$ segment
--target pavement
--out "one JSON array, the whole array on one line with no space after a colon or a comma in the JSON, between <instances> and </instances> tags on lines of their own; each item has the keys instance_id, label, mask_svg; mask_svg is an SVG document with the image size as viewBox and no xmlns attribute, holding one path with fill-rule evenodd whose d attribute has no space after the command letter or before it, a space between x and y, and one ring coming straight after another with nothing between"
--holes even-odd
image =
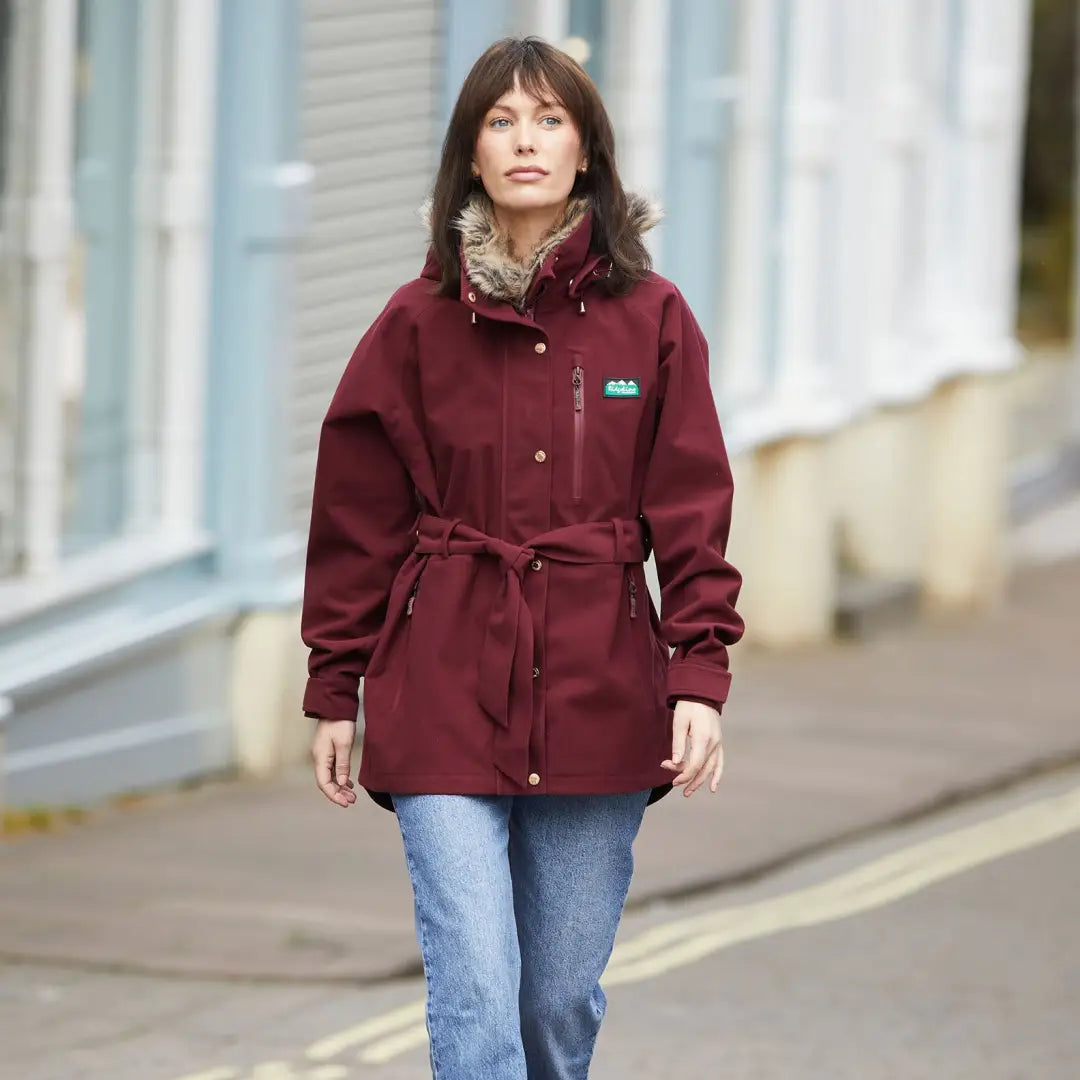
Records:
<instances>
[{"instance_id":1,"label":"pavement","mask_svg":"<svg viewBox=\"0 0 1080 1080\"><path fill-rule=\"evenodd\" d=\"M1076 557L1017 570L1000 610L977 617L923 620L868 640L779 655L736 648L733 695L724 715L726 770L716 795L703 788L688 800L678 790L648 809L636 846L636 868L628 910L662 897L684 897L721 884L749 881L797 860L982 793L1080 762L1080 560ZM395 819L364 796L344 811L318 794L308 768L297 767L270 781L221 781L153 796L127 808L113 807L53 834L23 836L0 845L0 961L49 964L82 970L292 983L380 983L421 971L414 933L411 893Z\"/></svg>"}]
</instances>

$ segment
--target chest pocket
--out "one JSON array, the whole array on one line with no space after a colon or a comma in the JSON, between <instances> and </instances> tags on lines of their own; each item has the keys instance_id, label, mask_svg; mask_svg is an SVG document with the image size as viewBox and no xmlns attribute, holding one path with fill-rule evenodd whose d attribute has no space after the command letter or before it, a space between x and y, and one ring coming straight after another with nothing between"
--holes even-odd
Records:
<instances>
[{"instance_id":1,"label":"chest pocket","mask_svg":"<svg viewBox=\"0 0 1080 1080\"><path fill-rule=\"evenodd\" d=\"M582 354L575 351L572 355L573 364L571 374L572 401L573 405L572 454L572 501L577 504L583 501L584 446L586 418L584 384L585 371Z\"/></svg>"},{"instance_id":2,"label":"chest pocket","mask_svg":"<svg viewBox=\"0 0 1080 1080\"><path fill-rule=\"evenodd\" d=\"M599 356L583 347L568 349L569 363L558 376L561 384L557 398L569 421L568 434L570 471L567 478L572 504L616 510L630 490L630 480L636 456L649 442L649 414L655 407L651 385L636 368L633 355L620 360L605 349Z\"/></svg>"}]
</instances>

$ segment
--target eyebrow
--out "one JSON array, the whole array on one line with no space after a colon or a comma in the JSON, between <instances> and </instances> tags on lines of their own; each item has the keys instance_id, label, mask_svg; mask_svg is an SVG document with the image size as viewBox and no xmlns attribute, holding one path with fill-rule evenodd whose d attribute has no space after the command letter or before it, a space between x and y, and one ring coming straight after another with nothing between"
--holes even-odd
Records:
<instances>
[{"instance_id":1,"label":"eyebrow","mask_svg":"<svg viewBox=\"0 0 1080 1080\"><path fill-rule=\"evenodd\" d=\"M537 109L544 109L557 108L565 110L565 106L561 102L552 100L543 100L537 102ZM517 110L505 103L497 102L487 111L504 111L517 115Z\"/></svg>"}]
</instances>

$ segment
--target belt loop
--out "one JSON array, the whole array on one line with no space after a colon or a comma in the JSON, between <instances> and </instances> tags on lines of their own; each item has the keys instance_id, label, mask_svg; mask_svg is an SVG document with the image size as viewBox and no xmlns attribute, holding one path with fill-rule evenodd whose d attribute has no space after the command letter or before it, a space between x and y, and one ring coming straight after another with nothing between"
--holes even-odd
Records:
<instances>
[{"instance_id":1,"label":"belt loop","mask_svg":"<svg viewBox=\"0 0 1080 1080\"><path fill-rule=\"evenodd\" d=\"M449 557L449 543L451 535L456 527L461 522L462 518L456 518L444 525L440 539L441 553L443 557Z\"/></svg>"}]
</instances>

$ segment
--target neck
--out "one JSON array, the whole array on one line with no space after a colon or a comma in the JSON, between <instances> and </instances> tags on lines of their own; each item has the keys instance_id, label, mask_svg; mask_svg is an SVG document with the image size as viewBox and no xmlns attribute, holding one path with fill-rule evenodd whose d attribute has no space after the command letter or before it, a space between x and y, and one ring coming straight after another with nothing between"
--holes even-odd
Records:
<instances>
[{"instance_id":1,"label":"neck","mask_svg":"<svg viewBox=\"0 0 1080 1080\"><path fill-rule=\"evenodd\" d=\"M511 253L514 258L523 262L529 258L539 245L540 241L564 218L569 200L564 198L560 203L550 206L520 210L494 205L494 214L497 227L507 236Z\"/></svg>"}]
</instances>

